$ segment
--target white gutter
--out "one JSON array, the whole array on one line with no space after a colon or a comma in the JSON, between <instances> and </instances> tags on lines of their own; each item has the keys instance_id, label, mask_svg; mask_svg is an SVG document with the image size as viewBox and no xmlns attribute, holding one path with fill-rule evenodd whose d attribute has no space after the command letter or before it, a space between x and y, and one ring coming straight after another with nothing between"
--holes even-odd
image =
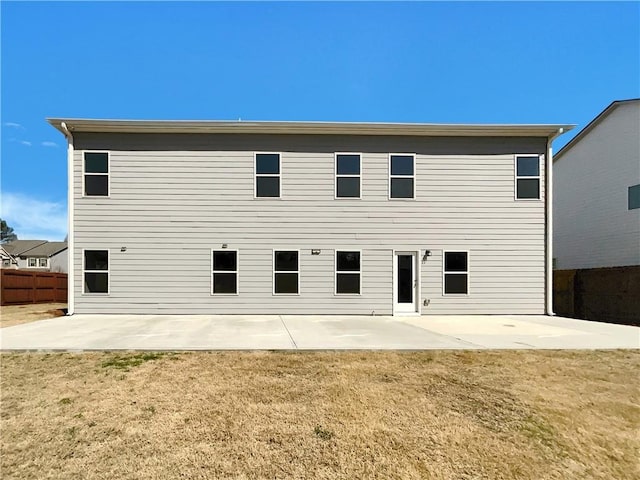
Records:
<instances>
[{"instance_id":1,"label":"white gutter","mask_svg":"<svg viewBox=\"0 0 640 480\"><path fill-rule=\"evenodd\" d=\"M74 279L75 275L74 266L74 256L75 252L74 243L74 178L74 139L65 122L61 122L60 126L64 134L68 141L67 157L68 177L68 248L69 252L68 257L68 304L67 315L73 315L75 303L74 286L75 284Z\"/></svg>"},{"instance_id":2,"label":"white gutter","mask_svg":"<svg viewBox=\"0 0 640 480\"><path fill-rule=\"evenodd\" d=\"M551 316L555 315L553 308L553 173L553 157L552 144L553 140L565 132L565 128L558 128L557 132L547 138L547 149L545 161L545 199L546 221L546 231L545 235L546 243L546 286L545 290L546 294L545 314Z\"/></svg>"}]
</instances>

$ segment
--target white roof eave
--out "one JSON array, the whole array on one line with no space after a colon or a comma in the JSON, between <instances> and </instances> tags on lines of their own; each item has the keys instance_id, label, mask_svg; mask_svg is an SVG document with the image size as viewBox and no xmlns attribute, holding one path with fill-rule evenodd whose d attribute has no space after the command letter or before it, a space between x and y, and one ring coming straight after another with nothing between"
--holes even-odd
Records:
<instances>
[{"instance_id":1,"label":"white roof eave","mask_svg":"<svg viewBox=\"0 0 640 480\"><path fill-rule=\"evenodd\" d=\"M306 122L263 122L241 121L181 121L163 120L159 121L137 120L105 120L49 118L48 122L63 133L62 122L72 132L115 133L206 133L229 134L252 134L363 135L445 136L506 136L549 137L557 134L560 129L564 132L572 129L574 125L509 125L487 124L436 124L390 123Z\"/></svg>"}]
</instances>

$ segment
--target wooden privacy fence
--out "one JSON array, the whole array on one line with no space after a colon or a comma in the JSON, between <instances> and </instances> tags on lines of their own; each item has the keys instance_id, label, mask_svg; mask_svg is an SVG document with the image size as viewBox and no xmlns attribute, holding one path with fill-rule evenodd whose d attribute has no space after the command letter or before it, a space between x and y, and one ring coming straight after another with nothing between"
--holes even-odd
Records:
<instances>
[{"instance_id":1,"label":"wooden privacy fence","mask_svg":"<svg viewBox=\"0 0 640 480\"><path fill-rule=\"evenodd\" d=\"M640 266L629 266L625 267L601 268L574 270L560 270L554 271L554 310L557 315L583 319L640 326Z\"/></svg>"},{"instance_id":2,"label":"wooden privacy fence","mask_svg":"<svg viewBox=\"0 0 640 480\"><path fill-rule=\"evenodd\" d=\"M2 269L0 280L0 302L1 306L56 302L63 303L67 302L67 274L63 273L41 272L34 272L22 270Z\"/></svg>"}]
</instances>

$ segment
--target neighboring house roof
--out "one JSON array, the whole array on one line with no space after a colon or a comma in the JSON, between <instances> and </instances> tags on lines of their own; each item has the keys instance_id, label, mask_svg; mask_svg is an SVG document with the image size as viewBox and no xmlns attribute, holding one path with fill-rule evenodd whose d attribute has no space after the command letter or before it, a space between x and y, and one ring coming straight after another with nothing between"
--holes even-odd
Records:
<instances>
[{"instance_id":1,"label":"neighboring house roof","mask_svg":"<svg viewBox=\"0 0 640 480\"><path fill-rule=\"evenodd\" d=\"M7 252L4 246L0 245L0 257L2 257L2 259L10 259L15 262L14 256Z\"/></svg>"},{"instance_id":2,"label":"neighboring house roof","mask_svg":"<svg viewBox=\"0 0 640 480\"><path fill-rule=\"evenodd\" d=\"M47 242L46 240L14 240L16 241L9 242L2 245L6 252L14 256L19 256L23 254L23 253Z\"/></svg>"},{"instance_id":3,"label":"neighboring house roof","mask_svg":"<svg viewBox=\"0 0 640 480\"><path fill-rule=\"evenodd\" d=\"M30 257L51 257L62 251L66 250L68 247L67 242L46 242L34 248L22 253L22 255Z\"/></svg>"},{"instance_id":4,"label":"neighboring house roof","mask_svg":"<svg viewBox=\"0 0 640 480\"><path fill-rule=\"evenodd\" d=\"M298 122L226 121L120 120L47 118L49 123L65 135L67 129L71 132L152 133L210 133L243 134L329 134L352 135L403 135L426 136L488 136L553 137L560 133L573 129L574 125L509 124L430 124L408 123L364 123L342 122Z\"/></svg>"},{"instance_id":5,"label":"neighboring house roof","mask_svg":"<svg viewBox=\"0 0 640 480\"><path fill-rule=\"evenodd\" d=\"M592 130L606 118L618 107L622 105L637 103L640 103L640 98L634 98L636 99L618 100L614 101L610 104L588 124L581 130L561 149L554 155L554 162L557 161L568 151Z\"/></svg>"}]
</instances>

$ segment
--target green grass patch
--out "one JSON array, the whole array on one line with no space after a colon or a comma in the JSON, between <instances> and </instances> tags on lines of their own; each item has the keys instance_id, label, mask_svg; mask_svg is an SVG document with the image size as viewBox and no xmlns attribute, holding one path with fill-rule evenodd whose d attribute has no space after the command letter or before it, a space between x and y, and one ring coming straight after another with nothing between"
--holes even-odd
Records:
<instances>
[{"instance_id":1,"label":"green grass patch","mask_svg":"<svg viewBox=\"0 0 640 480\"><path fill-rule=\"evenodd\" d=\"M111 368L119 370L128 371L133 367L136 367L149 361L157 360L167 355L167 353L161 352L143 352L143 353L124 355L116 355L105 360L101 365L102 368Z\"/></svg>"}]
</instances>

